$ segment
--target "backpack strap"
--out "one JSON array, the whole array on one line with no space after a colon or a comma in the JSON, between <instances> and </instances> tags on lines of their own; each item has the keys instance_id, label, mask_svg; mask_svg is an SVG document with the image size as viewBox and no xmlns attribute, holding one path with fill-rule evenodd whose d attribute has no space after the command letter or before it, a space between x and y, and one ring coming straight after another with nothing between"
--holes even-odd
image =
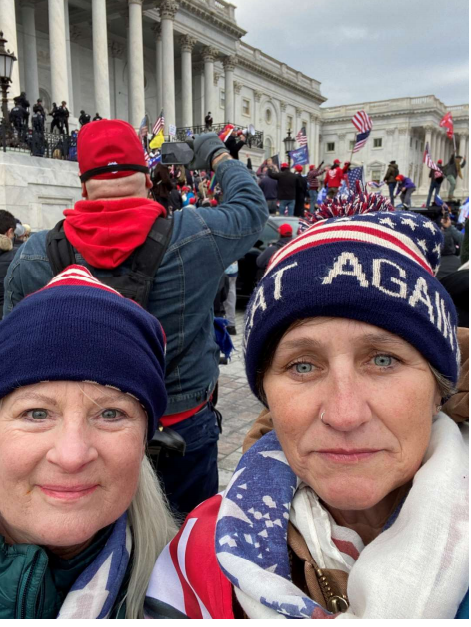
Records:
<instances>
[{"instance_id":1,"label":"backpack strap","mask_svg":"<svg viewBox=\"0 0 471 627\"><path fill-rule=\"evenodd\" d=\"M170 242L173 230L173 219L160 217L157 218L147 236L146 240L140 247L135 250L132 260L132 272L145 277L154 278L161 263Z\"/></svg>"},{"instance_id":2,"label":"backpack strap","mask_svg":"<svg viewBox=\"0 0 471 627\"><path fill-rule=\"evenodd\" d=\"M67 267L76 263L74 249L66 237L63 225L65 220L63 219L56 224L54 228L49 231L46 238L46 251L51 268L55 277L57 275Z\"/></svg>"}]
</instances>

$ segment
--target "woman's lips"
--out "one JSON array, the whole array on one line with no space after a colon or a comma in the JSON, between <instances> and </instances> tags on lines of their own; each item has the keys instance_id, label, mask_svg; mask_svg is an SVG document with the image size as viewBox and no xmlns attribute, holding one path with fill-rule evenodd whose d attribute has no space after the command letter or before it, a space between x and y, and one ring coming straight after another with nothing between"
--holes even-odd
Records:
<instances>
[{"instance_id":1,"label":"woman's lips","mask_svg":"<svg viewBox=\"0 0 471 627\"><path fill-rule=\"evenodd\" d=\"M349 450L345 449L328 449L316 451L320 456L326 460L339 463L355 463L370 459L375 455L381 451L381 449L353 449Z\"/></svg>"},{"instance_id":2,"label":"woman's lips","mask_svg":"<svg viewBox=\"0 0 471 627\"><path fill-rule=\"evenodd\" d=\"M45 495L64 501L75 501L89 495L94 492L98 485L94 485L69 487L65 486L60 486L40 485L38 486Z\"/></svg>"}]
</instances>

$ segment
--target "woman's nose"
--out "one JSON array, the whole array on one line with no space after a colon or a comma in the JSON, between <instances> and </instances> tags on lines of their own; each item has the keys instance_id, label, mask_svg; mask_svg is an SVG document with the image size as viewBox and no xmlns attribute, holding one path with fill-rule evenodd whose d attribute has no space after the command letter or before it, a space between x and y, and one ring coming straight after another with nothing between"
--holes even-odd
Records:
<instances>
[{"instance_id":1,"label":"woman's nose","mask_svg":"<svg viewBox=\"0 0 471 627\"><path fill-rule=\"evenodd\" d=\"M342 371L328 375L331 379L328 386L328 392L322 405L320 414L324 413L322 422L326 425L340 431L351 431L370 421L372 417L368 395L367 387L355 373Z\"/></svg>"},{"instance_id":2,"label":"woman's nose","mask_svg":"<svg viewBox=\"0 0 471 627\"><path fill-rule=\"evenodd\" d=\"M55 440L46 457L48 461L54 464L67 473L75 473L80 471L84 467L98 457L98 452L93 443L90 432L86 425L81 424L77 424L64 418L62 425L57 431Z\"/></svg>"}]
</instances>

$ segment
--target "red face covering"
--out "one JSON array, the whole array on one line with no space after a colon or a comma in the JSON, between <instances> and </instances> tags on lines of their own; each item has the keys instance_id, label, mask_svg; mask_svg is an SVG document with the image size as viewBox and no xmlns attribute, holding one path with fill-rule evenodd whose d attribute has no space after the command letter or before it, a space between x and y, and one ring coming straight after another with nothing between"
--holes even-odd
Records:
<instances>
[{"instance_id":1,"label":"red face covering","mask_svg":"<svg viewBox=\"0 0 471 627\"><path fill-rule=\"evenodd\" d=\"M68 209L63 212L66 217L64 225L65 233L69 241L92 267L105 269L114 269L123 263L137 247L143 244L153 224L158 216L167 214L165 208L160 204L145 198L124 198L118 199L87 201L80 201L75 204L74 209Z\"/></svg>"}]
</instances>

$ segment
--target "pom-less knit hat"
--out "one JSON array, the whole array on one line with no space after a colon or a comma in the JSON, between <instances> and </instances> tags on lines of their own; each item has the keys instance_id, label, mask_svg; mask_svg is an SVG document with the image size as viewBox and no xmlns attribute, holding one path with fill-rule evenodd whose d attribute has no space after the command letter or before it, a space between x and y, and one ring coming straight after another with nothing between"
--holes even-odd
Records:
<instances>
[{"instance_id":1,"label":"pom-less knit hat","mask_svg":"<svg viewBox=\"0 0 471 627\"><path fill-rule=\"evenodd\" d=\"M253 294L246 311L244 344L247 376L252 390L258 397L256 379L267 341L276 332L284 332L296 320L321 316L347 318L375 325L401 337L413 346L443 375L456 385L460 359L456 334L457 316L452 300L435 276L439 266L442 235L435 223L417 213L380 211L325 219L316 223L277 252L271 259L265 274Z\"/></svg>"},{"instance_id":2,"label":"pom-less knit hat","mask_svg":"<svg viewBox=\"0 0 471 627\"><path fill-rule=\"evenodd\" d=\"M73 265L52 279L46 287L24 298L0 324L0 399L20 387L46 381L65 381L92 382L115 388L136 398L145 409L148 419L148 440L152 439L158 423L166 408L167 398L164 381L165 367L165 336L158 320L134 302L124 297L92 276L86 268Z\"/></svg>"}]
</instances>

